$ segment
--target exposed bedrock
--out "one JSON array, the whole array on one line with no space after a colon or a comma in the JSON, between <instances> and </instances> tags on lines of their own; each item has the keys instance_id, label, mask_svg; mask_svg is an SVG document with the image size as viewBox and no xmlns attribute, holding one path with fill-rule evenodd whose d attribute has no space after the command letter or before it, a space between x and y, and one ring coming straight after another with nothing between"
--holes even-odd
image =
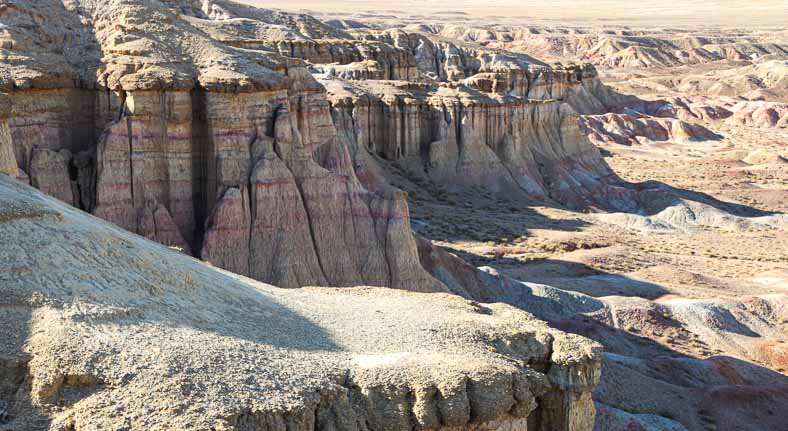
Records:
<instances>
[{"instance_id":1,"label":"exposed bedrock","mask_svg":"<svg viewBox=\"0 0 788 431\"><path fill-rule=\"evenodd\" d=\"M119 428L249 430L411 430L416 429L578 431L589 430L595 408L588 400L600 377L602 347L586 338L557 331L527 313L503 304L482 305L454 295L417 293L370 287L282 289L224 272L99 220L0 174L0 257L0 395L0 429L27 431L50 429L90 430Z\"/></svg>"},{"instance_id":2,"label":"exposed bedrock","mask_svg":"<svg viewBox=\"0 0 788 431\"><path fill-rule=\"evenodd\" d=\"M367 79L373 75L352 74L352 70L367 62L372 62L376 79L389 79L412 80L420 77L415 57L407 51L383 42L354 40L347 34L332 35L327 39L307 37L290 29L280 29L272 30L268 23L229 19L199 23L200 27L209 33L213 38L229 45L247 49L271 49L283 56L302 59L314 65L326 65L318 67L326 71L332 69L349 73L346 77Z\"/></svg>"},{"instance_id":3,"label":"exposed bedrock","mask_svg":"<svg viewBox=\"0 0 788 431\"><path fill-rule=\"evenodd\" d=\"M8 122L8 118L10 111L10 98L4 93L0 93L0 172L16 178L20 171L17 165L16 160L11 132Z\"/></svg>"},{"instance_id":4,"label":"exposed bedrock","mask_svg":"<svg viewBox=\"0 0 788 431\"><path fill-rule=\"evenodd\" d=\"M0 18L9 31L4 33L3 98L0 113L0 152L3 170L67 202L146 237L206 259L216 265L278 286L329 285L382 285L421 291L443 291L447 289L421 268L410 229L406 196L381 181L369 181L376 156L404 163L449 186L482 185L495 192L517 194L528 200L555 201L576 208L605 207L622 190L594 147L578 132L575 110L595 112L609 96L591 67L578 66L552 69L526 56L456 46L415 33L349 35L304 15L285 14L221 2L88 3L81 5L26 0ZM393 70L403 65L440 80L463 80L459 82L352 81L324 80L331 90L329 103L324 86L313 78L308 68L325 61L398 65L381 77L413 79L416 72ZM299 41L315 51L306 56L278 48L281 41ZM271 49L315 62L283 57Z\"/></svg>"},{"instance_id":5,"label":"exposed bedrock","mask_svg":"<svg viewBox=\"0 0 788 431\"><path fill-rule=\"evenodd\" d=\"M598 145L616 144L628 146L653 142L693 142L720 139L720 136L703 126L687 122L674 118L651 117L644 115L634 115L609 113L604 115L592 115L582 116L579 121L580 128L589 138L593 142Z\"/></svg>"},{"instance_id":6,"label":"exposed bedrock","mask_svg":"<svg viewBox=\"0 0 788 431\"><path fill-rule=\"evenodd\" d=\"M406 197L395 191L371 194L356 180L346 147L337 140L325 98L309 75L303 75L305 82L291 104L290 89L243 93L210 92L198 88L187 91L143 90L112 93L92 92L99 103L106 101L106 111L118 114L96 138L94 158L81 164L70 153L81 148L71 140L57 138L71 131L69 122L27 125L22 115L16 116L14 145L35 186L65 202L72 203L122 227L168 245L196 252L218 266L281 286L326 285L382 285L423 290L443 290L429 275L406 264L415 257L415 244L410 236ZM14 102L18 113L32 109L24 96ZM51 99L70 94L59 89L46 95ZM311 156L318 149L326 169ZM40 139L31 138L30 128L35 128Z\"/></svg>"},{"instance_id":7,"label":"exposed bedrock","mask_svg":"<svg viewBox=\"0 0 788 431\"><path fill-rule=\"evenodd\" d=\"M447 45L416 33L367 34L357 48L382 44L411 56L420 72L438 79L412 82L387 80L366 81L314 80L306 62L248 46L238 50L239 41L259 40L272 46L266 32L295 31L290 39L324 41L348 37L304 16L282 14L221 2L90 3L83 7L43 1L24 1L0 18L9 31L3 34L3 107L0 111L0 148L3 170L16 175L62 200L135 232L233 271L281 286L326 285L382 285L421 291L446 291L446 287L422 269L410 229L406 195L389 187L374 166L381 157L448 187L479 186L528 201L556 202L573 208L631 210L637 206L638 192L614 176L595 147L579 131L576 111L588 113L615 102L615 95L601 85L592 66L549 68L525 56ZM359 54L364 61L379 62L371 52Z\"/></svg>"},{"instance_id":8,"label":"exposed bedrock","mask_svg":"<svg viewBox=\"0 0 788 431\"><path fill-rule=\"evenodd\" d=\"M493 191L585 208L602 205L597 192L618 184L596 150L579 132L575 110L594 113L606 98L591 67L551 69L526 57L472 50L410 35L406 41L366 40L361 43L306 16L282 14L218 1L121 1L67 2L20 0L0 14L1 89L9 95L0 96L0 169L56 197L61 203L0 177L0 236L7 236L5 297L23 298L13 304L50 322L32 342L25 386L14 391L32 407L46 410L63 401L64 408L55 420L66 429L118 428L108 400L127 399L126 411L144 412L154 399L179 405L147 416L173 428L262 429L482 429L589 430L595 413L589 394L599 381L600 347L538 324L530 331L530 317L513 308L468 301L516 302L492 283L458 283L424 259L410 228L406 194L388 185L375 166L381 158L401 163L447 186L483 185ZM367 305L345 308L354 293L315 289L281 292L213 270L191 259L85 216L64 203L80 208L125 229L228 270L283 287L378 285L423 292L449 292L466 296L423 295L423 301L399 301L400 292L362 289L356 297ZM27 256L26 246L46 261L66 262L46 270L46 307L29 303L31 283L18 256ZM367 62L379 81L323 81L329 91L309 73L328 61L343 66ZM134 359L125 363L120 355L101 356L106 347L93 324L116 328L119 339L133 339ZM428 306L433 301L445 302L473 320L482 315L504 326L475 330L460 318L455 329L444 327L451 314ZM90 266L90 282L69 283L84 266ZM15 245L14 235L37 235L41 240ZM442 343L438 360L426 347L434 341ZM284 366L283 356L294 356L297 366ZM269 397L259 388L284 388ZM379 328L395 329L376 339ZM172 331L182 334L173 345Z\"/></svg>"},{"instance_id":9,"label":"exposed bedrock","mask_svg":"<svg viewBox=\"0 0 788 431\"><path fill-rule=\"evenodd\" d=\"M63 200L133 232L202 257L219 266L281 286L326 285L382 285L421 291L446 290L419 266L404 193L387 189L369 193L355 176L346 141L337 138L324 88L308 73L305 62L251 49L242 51L208 36L204 28L215 26L209 14L221 12L215 2L198 7L194 2L132 3L101 2L80 7L53 2L24 2L1 18L9 31L4 36L8 60L4 65L2 88L9 92L0 111L0 153L4 172L29 175L30 183ZM257 9L221 3L257 17ZM29 62L35 55L43 60ZM104 58L94 56L100 49Z\"/></svg>"},{"instance_id":10,"label":"exposed bedrock","mask_svg":"<svg viewBox=\"0 0 788 431\"><path fill-rule=\"evenodd\" d=\"M435 183L450 187L483 186L493 192L533 201L554 202L574 208L612 208L619 204L611 196L634 193L607 166L597 148L579 131L576 112L570 105L559 100L533 100L487 92L464 85L444 84L436 85L381 81L345 81L328 79L320 81L327 87L339 135L348 138L352 157L367 150L384 159L403 164L416 175L426 176ZM374 187L365 175L360 175L369 187ZM356 164L364 164L363 160L356 158Z\"/></svg>"}]
</instances>

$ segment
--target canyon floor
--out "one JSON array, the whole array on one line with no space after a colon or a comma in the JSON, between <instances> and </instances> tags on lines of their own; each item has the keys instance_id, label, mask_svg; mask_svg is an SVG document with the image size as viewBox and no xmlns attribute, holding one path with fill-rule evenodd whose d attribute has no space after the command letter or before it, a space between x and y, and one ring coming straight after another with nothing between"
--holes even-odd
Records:
<instances>
[{"instance_id":1,"label":"canyon floor","mask_svg":"<svg viewBox=\"0 0 788 431\"><path fill-rule=\"evenodd\" d=\"M403 176L398 186L409 191L415 231L476 266L490 267L507 277L578 292L630 310L627 318L612 325L613 333L603 324L557 319L554 325L595 339L606 345L607 361L649 361L640 379L627 376L639 389L627 393L637 401L613 403L630 412L649 412L672 420L655 425L652 418L638 417L598 404L597 429L704 429L766 429L768 423L780 427L780 408L787 404L784 393L788 371L788 320L784 298L771 305L762 320L771 330L739 332L750 342L731 341L730 334L748 327L739 314L709 312L718 303L736 304L732 309L752 309L747 303L763 297L783 298L788 291L788 233L785 229L737 228L716 224L660 230L640 229L624 214L579 213L552 206L535 205L524 209L516 203L478 191L429 193ZM784 213L788 207L788 134L785 129L765 131L757 128L735 127L714 130L726 137L713 143L665 144L641 147L603 146L605 158L614 171L630 182L659 181L681 190L700 191L721 202L736 202L741 212L755 216ZM735 422L720 424L721 411L728 409L727 394L710 395L703 410L711 418L694 424L680 413L685 400L659 385L698 388L707 384L694 381L701 372L675 365L695 361L725 372L728 363L743 360L729 369L753 369L764 378L743 377L744 371L730 372L728 382L711 386L741 385L738 397L750 398L754 411L730 413ZM741 159L753 154L771 154L766 163L745 164ZM781 395L747 394L749 384ZM674 317L670 304L683 308L693 316ZM623 377L605 368L602 381ZM656 318L649 311L656 303L670 306L658 309ZM764 417L751 419L756 410ZM609 400L607 392L598 398Z\"/></svg>"}]
</instances>

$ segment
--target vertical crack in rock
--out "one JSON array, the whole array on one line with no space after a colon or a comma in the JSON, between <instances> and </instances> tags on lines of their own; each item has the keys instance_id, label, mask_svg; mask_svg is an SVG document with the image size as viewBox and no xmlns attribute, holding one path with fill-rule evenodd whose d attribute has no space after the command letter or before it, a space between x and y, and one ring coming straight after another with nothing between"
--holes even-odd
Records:
<instances>
[{"instance_id":1,"label":"vertical crack in rock","mask_svg":"<svg viewBox=\"0 0 788 431\"><path fill-rule=\"evenodd\" d=\"M399 158L409 154L408 148L407 146L408 142L407 135L407 115L405 107L405 101L401 97L397 97L397 107L399 111L399 141L396 146L397 148L397 157Z\"/></svg>"},{"instance_id":2,"label":"vertical crack in rock","mask_svg":"<svg viewBox=\"0 0 788 431\"><path fill-rule=\"evenodd\" d=\"M318 247L318 243L316 238L314 221L303 190L302 184L297 177L293 175L295 179L294 183L301 197L304 212L307 218L308 231L311 239L311 246L315 253L320 273L324 279L328 280L325 268L323 262L324 257L322 256ZM289 166L287 170L290 170Z\"/></svg>"},{"instance_id":3,"label":"vertical crack in rock","mask_svg":"<svg viewBox=\"0 0 788 431\"><path fill-rule=\"evenodd\" d=\"M192 201L195 225L191 247L196 257L200 258L205 237L206 221L213 206L208 202L216 199L216 195L211 195L209 189L209 165L214 156L211 146L210 129L206 113L207 105L205 90L197 83L190 93L192 111L191 126L191 169L192 173L191 186Z\"/></svg>"},{"instance_id":4,"label":"vertical crack in rock","mask_svg":"<svg viewBox=\"0 0 788 431\"><path fill-rule=\"evenodd\" d=\"M455 122L456 132L456 142L458 154L455 171L460 174L462 164L464 157L464 135L463 124L465 120L464 115L464 109L461 100L458 98L456 102L455 110L456 114Z\"/></svg>"},{"instance_id":5,"label":"vertical crack in rock","mask_svg":"<svg viewBox=\"0 0 788 431\"><path fill-rule=\"evenodd\" d=\"M388 274L388 280L393 283L394 280L394 269L392 264L393 258L391 251L389 247L389 234L391 226L391 217L389 212L386 219L384 231L381 240L384 254L386 258ZM381 196L379 204L388 203L385 199L385 197Z\"/></svg>"},{"instance_id":6,"label":"vertical crack in rock","mask_svg":"<svg viewBox=\"0 0 788 431\"><path fill-rule=\"evenodd\" d=\"M156 169L161 175L163 173L161 188L161 194L164 198L164 202L157 202L165 207L168 213L172 214L173 209L172 196L171 160L168 154L169 120L172 116L167 101L167 94L163 91L159 91L159 108L158 136L154 143L156 147L155 151L160 155L158 161ZM187 235L192 237L189 245L192 247L200 240L192 239L196 237L195 232L187 232ZM199 230L195 225L194 231Z\"/></svg>"},{"instance_id":7,"label":"vertical crack in rock","mask_svg":"<svg viewBox=\"0 0 788 431\"><path fill-rule=\"evenodd\" d=\"M134 146L133 138L132 121L130 116L125 117L126 125L128 143L129 175L130 196L131 196L132 207L134 207L136 203L134 185L135 178L134 171L134 153L133 144Z\"/></svg>"}]
</instances>

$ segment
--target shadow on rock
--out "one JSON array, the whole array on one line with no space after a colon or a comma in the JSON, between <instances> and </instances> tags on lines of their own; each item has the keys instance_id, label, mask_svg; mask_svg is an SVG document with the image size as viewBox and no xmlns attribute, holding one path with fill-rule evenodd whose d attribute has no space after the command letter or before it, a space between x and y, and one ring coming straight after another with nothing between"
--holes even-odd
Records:
<instances>
[{"instance_id":1,"label":"shadow on rock","mask_svg":"<svg viewBox=\"0 0 788 431\"><path fill-rule=\"evenodd\" d=\"M752 362L723 355L712 356L702 359L685 354L664 344L671 341L667 337L658 342L650 337L660 338L666 334L638 334L642 329L633 327L627 331L614 327L601 314L594 316L575 315L569 318L550 322L551 327L591 338L603 344L606 352L602 372L602 380L594 395L595 402L614 408L598 416L595 430L610 429L618 424L653 420L641 415L656 415L674 422L690 430L725 429L742 429L763 430L780 429L783 425L781 412L788 408L788 377ZM674 336L682 337L680 328L673 324Z\"/></svg>"}]
</instances>

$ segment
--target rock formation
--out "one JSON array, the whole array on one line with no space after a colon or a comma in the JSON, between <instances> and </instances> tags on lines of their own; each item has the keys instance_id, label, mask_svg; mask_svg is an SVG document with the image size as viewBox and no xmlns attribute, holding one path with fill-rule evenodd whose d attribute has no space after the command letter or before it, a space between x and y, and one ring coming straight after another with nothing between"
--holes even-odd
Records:
<instances>
[{"instance_id":1,"label":"rock formation","mask_svg":"<svg viewBox=\"0 0 788 431\"><path fill-rule=\"evenodd\" d=\"M722 190L747 181L753 196L773 199L779 209L786 161L781 140L786 119L785 46L774 36L744 29L734 37L677 29L598 29L562 26L387 25L343 19L323 22L311 16L250 7L223 0L12 0L0 6L0 237L5 246L0 255L0 430L11 429L407 429L700 429L716 426L778 428L785 395L784 295L774 293L785 278L779 268L753 281L715 285L715 299L675 298L682 290L628 278L642 266L668 280L679 266L712 265L714 271L759 271L785 254L749 250L779 244L787 216L679 188L663 169L686 149L693 179L711 172ZM768 144L729 150L719 134L740 127L754 129ZM735 232L744 240L718 263L719 239ZM594 66L620 89L639 88L646 99L623 96L602 84ZM707 277L692 273L681 284L706 293ZM664 179L677 187L651 181L630 184L614 174L603 155L631 180ZM553 329L558 327L605 343L605 365L597 345ZM697 65L697 75L662 73L677 65ZM473 262L499 267L476 268L434 244L452 248ZM649 150L646 174L627 168ZM409 201L417 217L412 224L436 243L412 234ZM39 189L52 199L8 179L5 173ZM285 287L336 286L283 291L259 281ZM767 286L771 294L738 294ZM648 244L655 232L669 239ZM550 65L532 56L563 62Z\"/></svg>"},{"instance_id":2,"label":"rock formation","mask_svg":"<svg viewBox=\"0 0 788 431\"><path fill-rule=\"evenodd\" d=\"M8 158L10 143L17 166L28 174L32 185L131 231L203 257L219 266L282 286L323 285L382 285L424 291L446 290L418 266L404 196L392 190L369 193L358 183L342 142L338 142L323 89L306 70L306 64L265 51L236 48L237 43L221 42L233 24L215 16L222 7L237 8L252 18L267 19L263 11L224 3L199 5L195 2L129 3L107 1L80 5L22 1L2 16L6 31L3 88L11 94L2 148L4 171L14 171ZM327 26L300 16L319 29ZM276 25L270 21L249 21L265 26ZM245 35L246 27L238 29L238 37Z\"/></svg>"},{"instance_id":3,"label":"rock formation","mask_svg":"<svg viewBox=\"0 0 788 431\"><path fill-rule=\"evenodd\" d=\"M78 430L119 428L265 430L362 429L587 430L594 417L589 393L599 380L601 350L596 343L551 329L528 314L505 305L482 305L451 295L413 293L366 287L347 289L311 288L292 290L277 288L211 268L196 260L87 215L0 174L0 283L0 430L71 429Z\"/></svg>"},{"instance_id":4,"label":"rock formation","mask_svg":"<svg viewBox=\"0 0 788 431\"><path fill-rule=\"evenodd\" d=\"M788 124L788 103L761 100L756 93L749 98L745 96L730 97L726 96L713 97L699 96L674 96L644 100L633 97L619 100L620 105L609 107L614 111L601 115L581 115L578 122L581 129L595 145L602 146L611 144L626 145L669 143L686 143L713 140L721 140L723 136L710 130L708 126L722 127L785 128Z\"/></svg>"},{"instance_id":5,"label":"rock formation","mask_svg":"<svg viewBox=\"0 0 788 431\"><path fill-rule=\"evenodd\" d=\"M779 425L779 415L768 415L788 403L788 377L781 373L757 366L752 362L769 364L779 370L784 370L785 342L764 342L785 339L782 330L786 296L782 293L711 299L667 298L655 301L631 296L638 280L630 280L623 297L614 291L594 297L577 292L582 289L593 291L596 284L620 290L626 279L595 273L578 278L571 276L572 271L590 271L580 268L568 253L561 260L547 261L544 266L554 265L554 283L570 291L541 284L518 281L499 273L494 268L474 268L459 258L421 239L419 246L422 265L454 291L484 301L499 301L513 305L549 322L553 326L594 339L605 346L602 379L593 396L598 411L594 430L703 430L718 424L731 424L735 428L768 429ZM678 339L691 340L689 345L725 347L726 355L715 354L706 359L670 353L679 346ZM747 413L753 406L764 410L768 414ZM669 339L667 347L654 341ZM525 270L534 273L541 272L532 266ZM586 250L578 250L577 260ZM641 282L644 286L657 286Z\"/></svg>"},{"instance_id":6,"label":"rock formation","mask_svg":"<svg viewBox=\"0 0 788 431\"><path fill-rule=\"evenodd\" d=\"M492 193L519 194L534 201L553 198L565 204L582 206L584 201L592 202L591 190L604 186L598 179L609 174L596 148L588 144L576 126L577 116L570 106L555 100L531 102L515 97L501 97L469 87L444 85L435 86L363 81L350 83L330 80L323 82L328 89L334 115L338 120L340 134L349 137L354 152L369 150L384 159L405 165L417 175L424 175L436 183L451 187L484 186Z\"/></svg>"},{"instance_id":7,"label":"rock formation","mask_svg":"<svg viewBox=\"0 0 788 431\"><path fill-rule=\"evenodd\" d=\"M0 94L0 173L4 173L12 176L16 176L18 172L10 131L7 119L9 107L9 101L5 94Z\"/></svg>"},{"instance_id":8,"label":"rock formation","mask_svg":"<svg viewBox=\"0 0 788 431\"><path fill-rule=\"evenodd\" d=\"M200 257L220 267L280 286L329 285L380 285L422 291L447 290L419 266L405 195L381 183L371 184L367 174L380 159L410 166L438 183L454 187L483 184L493 192L520 194L524 200L556 201L576 208L605 207L599 190L621 185L577 127L575 111L595 113L609 95L590 67L549 67L527 56L453 44L418 33L337 30L310 17L258 9L223 1L116 2L107 0L79 3L20 0L4 14L2 89L9 94L0 115L8 125L0 147L4 170L13 173L9 145L17 165L35 187L126 229ZM355 73L360 63L373 74Z\"/></svg>"},{"instance_id":9,"label":"rock formation","mask_svg":"<svg viewBox=\"0 0 788 431\"><path fill-rule=\"evenodd\" d=\"M472 22L468 24L412 25L408 27L455 40L482 45L486 47L524 53L549 60L581 59L600 67L615 68L661 68L729 61L742 63L765 58L788 58L788 47L783 36L765 29L748 29L740 28L735 32L723 32L718 29L692 28L648 29L634 29L629 26L607 26L601 29L594 26L573 26L569 24L517 26L501 24L478 27Z\"/></svg>"},{"instance_id":10,"label":"rock formation","mask_svg":"<svg viewBox=\"0 0 788 431\"><path fill-rule=\"evenodd\" d=\"M720 139L718 135L704 127L673 118L650 117L643 115L633 115L609 113L604 115L591 115L580 117L579 124L582 131L587 134L590 140L597 145L615 144L622 145L632 145L661 142L691 142Z\"/></svg>"}]
</instances>

